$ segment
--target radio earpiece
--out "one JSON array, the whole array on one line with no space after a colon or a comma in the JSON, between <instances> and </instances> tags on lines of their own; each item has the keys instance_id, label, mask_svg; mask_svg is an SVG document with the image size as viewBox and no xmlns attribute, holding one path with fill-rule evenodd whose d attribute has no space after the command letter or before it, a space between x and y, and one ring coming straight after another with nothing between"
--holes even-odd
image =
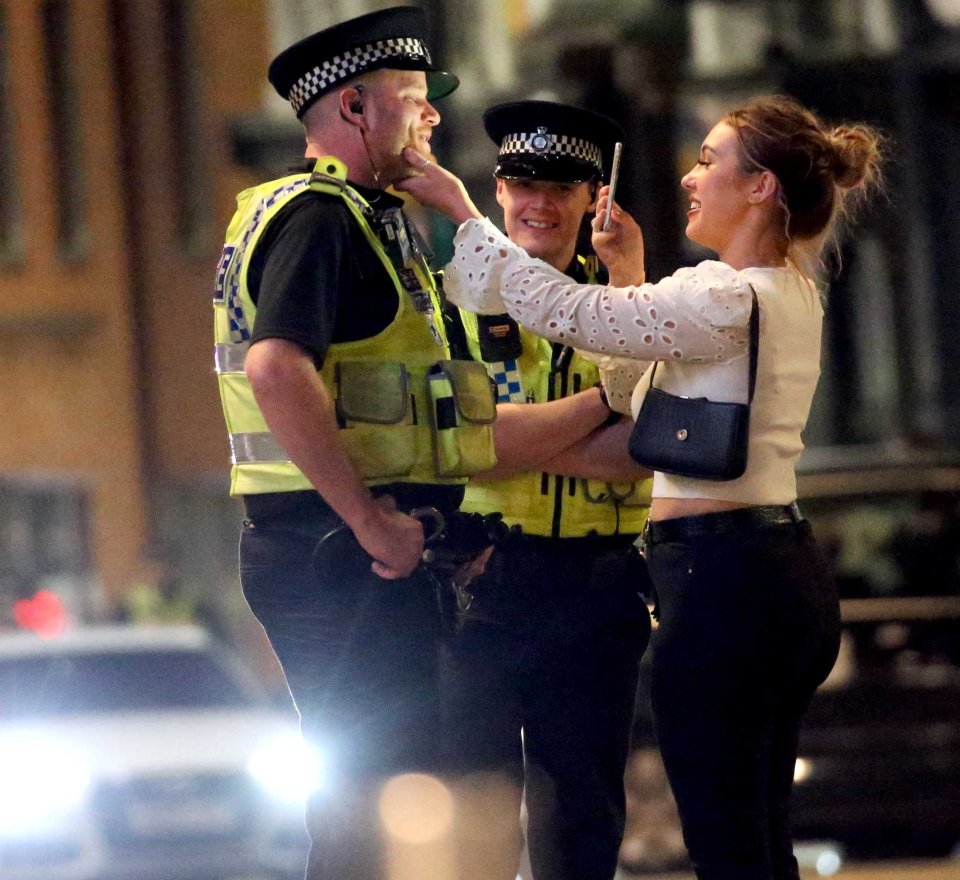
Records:
<instances>
[{"instance_id":1,"label":"radio earpiece","mask_svg":"<svg viewBox=\"0 0 960 880\"><path fill-rule=\"evenodd\" d=\"M361 99L364 89L362 85L358 85L353 88L357 92L357 96L348 103L347 109L351 113L361 115L363 114L363 103ZM342 119L352 125L357 126L361 126L362 122L349 118L342 104L339 111Z\"/></svg>"},{"instance_id":2,"label":"radio earpiece","mask_svg":"<svg viewBox=\"0 0 960 880\"><path fill-rule=\"evenodd\" d=\"M361 100L361 97L364 91L364 87L359 84L354 88L357 92L358 96L350 105L351 112L362 114L363 112L363 104Z\"/></svg>"}]
</instances>

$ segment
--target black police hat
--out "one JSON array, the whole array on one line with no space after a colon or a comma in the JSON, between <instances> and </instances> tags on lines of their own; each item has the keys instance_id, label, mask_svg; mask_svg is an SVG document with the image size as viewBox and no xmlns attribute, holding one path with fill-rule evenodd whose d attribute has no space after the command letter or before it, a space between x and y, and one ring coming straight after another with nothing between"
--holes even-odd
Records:
<instances>
[{"instance_id":1,"label":"black police hat","mask_svg":"<svg viewBox=\"0 0 960 880\"><path fill-rule=\"evenodd\" d=\"M315 100L338 84L365 72L381 68L426 71L429 101L442 98L459 86L459 79L452 74L438 70L433 64L426 43L427 22L423 11L416 7L402 6L374 12L346 21L305 38L280 53L269 66L268 79L280 95L289 100L299 118Z\"/></svg>"},{"instance_id":2,"label":"black police hat","mask_svg":"<svg viewBox=\"0 0 960 880\"><path fill-rule=\"evenodd\" d=\"M508 179L539 179L558 182L580 182L609 176L615 143L624 139L623 129L613 120L599 113L573 106L544 101L527 100L498 104L487 109L483 115L484 126L487 133L500 149L494 176Z\"/></svg>"}]
</instances>

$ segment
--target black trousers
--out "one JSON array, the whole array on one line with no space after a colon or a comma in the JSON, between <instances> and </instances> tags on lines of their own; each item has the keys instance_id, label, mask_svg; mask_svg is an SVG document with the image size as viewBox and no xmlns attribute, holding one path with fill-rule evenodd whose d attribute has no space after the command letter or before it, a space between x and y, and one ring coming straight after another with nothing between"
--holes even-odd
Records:
<instances>
[{"instance_id":1,"label":"black trousers","mask_svg":"<svg viewBox=\"0 0 960 880\"><path fill-rule=\"evenodd\" d=\"M789 831L789 802L802 717L818 684L828 675L839 650L840 624L838 594L806 522L790 522L776 526L721 528L713 535L703 524L721 526L737 519L722 513L684 518L699 527L691 538L678 537L648 546L646 557L659 600L660 620L653 657L652 696L655 729L667 773L678 804L686 844L700 880L795 880L799 877Z\"/></svg>"},{"instance_id":2,"label":"black trousers","mask_svg":"<svg viewBox=\"0 0 960 880\"><path fill-rule=\"evenodd\" d=\"M383 783L399 773L437 772L440 615L434 582L420 570L402 580L385 581L370 571L370 558L346 529L324 539L340 522L315 492L246 498L247 516L240 539L241 582L247 602L265 630L281 664L299 713L304 738L316 747L323 761L325 780L308 805L307 824L312 841L307 880L371 880L386 875L377 800Z\"/></svg>"},{"instance_id":3,"label":"black trousers","mask_svg":"<svg viewBox=\"0 0 960 880\"><path fill-rule=\"evenodd\" d=\"M537 880L610 880L615 873L625 818L623 775L628 754L639 661L649 639L650 621L636 572L624 569L629 538L551 539L525 536L496 551L486 574L474 587L475 600L460 630L446 641L442 671L443 734L448 767L470 787L470 780L497 774L512 785L516 800L499 799L496 807L476 810L474 826L487 822L488 829L507 821L500 845L488 844L487 853L513 848L513 854L495 867L489 859L475 870L463 869L463 877L514 878L521 842L518 826L520 790L525 786L528 819L527 840L532 869ZM493 811L500 814L493 823L483 817Z\"/></svg>"}]
</instances>

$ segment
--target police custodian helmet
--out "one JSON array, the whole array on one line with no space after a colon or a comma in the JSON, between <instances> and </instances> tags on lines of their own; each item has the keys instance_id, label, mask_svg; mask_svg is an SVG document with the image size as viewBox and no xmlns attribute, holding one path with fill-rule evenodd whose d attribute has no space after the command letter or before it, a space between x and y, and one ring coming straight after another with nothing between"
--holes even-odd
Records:
<instances>
[{"instance_id":1,"label":"police custodian helmet","mask_svg":"<svg viewBox=\"0 0 960 880\"><path fill-rule=\"evenodd\" d=\"M578 183L598 179L606 179L610 171L615 143L624 139L623 129L612 119L596 112L573 106L545 101L527 100L498 104L487 109L483 115L484 129L500 149L494 176L507 179L540 179L549 181Z\"/></svg>"},{"instance_id":2,"label":"police custodian helmet","mask_svg":"<svg viewBox=\"0 0 960 880\"><path fill-rule=\"evenodd\" d=\"M426 42L427 22L422 9L404 6L390 8L360 16L318 32L296 43L279 54L269 66L268 79L279 94L290 102L299 119L320 96L339 84L366 72L382 68L424 71L427 77L428 99L432 101L447 95L460 85L457 77L434 67Z\"/></svg>"}]
</instances>

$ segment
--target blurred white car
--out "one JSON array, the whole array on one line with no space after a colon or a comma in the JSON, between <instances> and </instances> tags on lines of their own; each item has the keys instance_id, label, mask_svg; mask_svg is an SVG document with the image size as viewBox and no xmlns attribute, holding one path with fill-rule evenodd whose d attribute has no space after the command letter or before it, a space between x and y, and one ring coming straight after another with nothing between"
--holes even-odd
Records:
<instances>
[{"instance_id":1,"label":"blurred white car","mask_svg":"<svg viewBox=\"0 0 960 880\"><path fill-rule=\"evenodd\" d=\"M78 630L51 640L26 633L0 634L0 879L5 880L165 880L243 876L302 877L308 844L303 821L304 801L317 778L318 764L301 740L295 710L274 704L235 658L201 629L190 627L107 627Z\"/></svg>"}]
</instances>

